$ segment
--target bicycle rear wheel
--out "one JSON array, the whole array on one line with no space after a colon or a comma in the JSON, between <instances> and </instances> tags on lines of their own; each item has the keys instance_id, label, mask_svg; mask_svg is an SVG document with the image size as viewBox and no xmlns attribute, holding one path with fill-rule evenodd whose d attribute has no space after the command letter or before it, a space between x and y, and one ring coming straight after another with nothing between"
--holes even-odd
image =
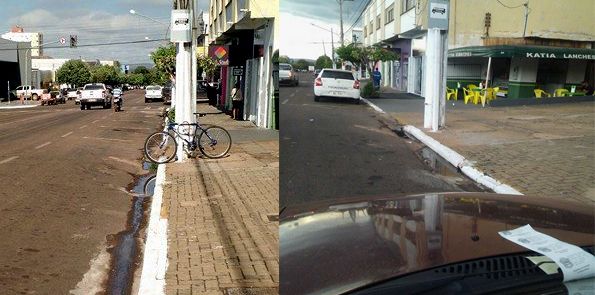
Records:
<instances>
[{"instance_id":1,"label":"bicycle rear wheel","mask_svg":"<svg viewBox=\"0 0 595 295\"><path fill-rule=\"evenodd\" d=\"M170 134L166 132L157 132L152 134L147 138L145 142L144 147L145 154L150 161L160 164L169 162L175 157L177 149L177 144L174 137Z\"/></svg>"},{"instance_id":2,"label":"bicycle rear wheel","mask_svg":"<svg viewBox=\"0 0 595 295\"><path fill-rule=\"evenodd\" d=\"M230 150L232 141L230 136L228 132L224 128L217 126L210 126L203 131L198 138L199 148L202 154L209 158L220 158L226 155Z\"/></svg>"}]
</instances>

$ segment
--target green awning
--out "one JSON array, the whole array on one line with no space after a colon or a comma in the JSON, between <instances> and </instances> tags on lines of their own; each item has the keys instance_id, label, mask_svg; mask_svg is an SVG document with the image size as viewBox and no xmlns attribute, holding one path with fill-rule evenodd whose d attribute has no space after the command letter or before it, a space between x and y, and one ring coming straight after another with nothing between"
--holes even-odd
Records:
<instances>
[{"instance_id":1,"label":"green awning","mask_svg":"<svg viewBox=\"0 0 595 295\"><path fill-rule=\"evenodd\" d=\"M573 48L538 46L521 46L502 45L498 46L478 46L455 48L448 51L448 58L465 57L503 57L507 58L514 57L539 58L558 59L570 59L591 60L595 60L595 49Z\"/></svg>"}]
</instances>

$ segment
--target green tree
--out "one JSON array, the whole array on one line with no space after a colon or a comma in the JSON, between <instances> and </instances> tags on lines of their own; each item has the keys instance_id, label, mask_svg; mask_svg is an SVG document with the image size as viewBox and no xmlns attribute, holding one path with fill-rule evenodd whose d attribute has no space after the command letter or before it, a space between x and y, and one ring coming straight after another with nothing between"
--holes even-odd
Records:
<instances>
[{"instance_id":1,"label":"green tree","mask_svg":"<svg viewBox=\"0 0 595 295\"><path fill-rule=\"evenodd\" d=\"M146 85L147 83L147 82L144 75L142 74L134 74L134 73L128 75L128 80L130 84L135 85Z\"/></svg>"},{"instance_id":2,"label":"green tree","mask_svg":"<svg viewBox=\"0 0 595 295\"><path fill-rule=\"evenodd\" d=\"M280 57L279 55L278 62L281 63L290 63L290 61L289 57L281 55Z\"/></svg>"},{"instance_id":3,"label":"green tree","mask_svg":"<svg viewBox=\"0 0 595 295\"><path fill-rule=\"evenodd\" d=\"M293 63L293 68L299 70L307 70L310 63L307 61L303 59L300 59Z\"/></svg>"},{"instance_id":4,"label":"green tree","mask_svg":"<svg viewBox=\"0 0 595 295\"><path fill-rule=\"evenodd\" d=\"M145 75L149 73L150 72L146 67L142 66L139 66L137 67L131 72L137 74L141 74Z\"/></svg>"},{"instance_id":5,"label":"green tree","mask_svg":"<svg viewBox=\"0 0 595 295\"><path fill-rule=\"evenodd\" d=\"M208 56L198 56L197 60L198 68L205 73L207 77L212 77L217 67L217 65L216 61Z\"/></svg>"},{"instance_id":6,"label":"green tree","mask_svg":"<svg viewBox=\"0 0 595 295\"><path fill-rule=\"evenodd\" d=\"M345 61L349 61L356 64L364 65L369 73L371 74L373 69L372 68L377 62L382 61L387 61L396 60L400 58L399 54L395 52L385 48L378 46L362 47L358 47L352 44L346 46L342 46L336 49L336 52L339 58Z\"/></svg>"},{"instance_id":7,"label":"green tree","mask_svg":"<svg viewBox=\"0 0 595 295\"><path fill-rule=\"evenodd\" d=\"M174 75L175 71L176 61L176 50L173 43L166 46L161 46L153 52L151 54L151 58L153 61L157 70L167 75L167 76Z\"/></svg>"},{"instance_id":8,"label":"green tree","mask_svg":"<svg viewBox=\"0 0 595 295\"><path fill-rule=\"evenodd\" d=\"M62 83L69 84L74 87L83 86L91 81L91 74L88 65L80 60L69 60L60 67L56 73L56 78L57 82Z\"/></svg>"},{"instance_id":9,"label":"green tree","mask_svg":"<svg viewBox=\"0 0 595 295\"><path fill-rule=\"evenodd\" d=\"M332 62L331 58L325 55L318 57L318 58L315 63L315 68L318 69L328 68L332 68Z\"/></svg>"},{"instance_id":10,"label":"green tree","mask_svg":"<svg viewBox=\"0 0 595 295\"><path fill-rule=\"evenodd\" d=\"M116 67L108 65L101 65L99 66L91 67L90 71L91 75L91 81L95 83L104 83L108 85L115 85L119 83L119 69L116 69Z\"/></svg>"}]
</instances>

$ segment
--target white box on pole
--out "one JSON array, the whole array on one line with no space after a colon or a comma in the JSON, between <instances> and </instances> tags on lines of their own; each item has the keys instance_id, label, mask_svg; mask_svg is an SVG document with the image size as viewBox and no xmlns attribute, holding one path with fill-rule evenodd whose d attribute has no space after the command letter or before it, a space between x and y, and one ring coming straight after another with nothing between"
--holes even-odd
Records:
<instances>
[{"instance_id":1,"label":"white box on pole","mask_svg":"<svg viewBox=\"0 0 595 295\"><path fill-rule=\"evenodd\" d=\"M192 41L192 20L190 16L190 11L185 9L180 10L172 10L171 15L171 24L170 41L177 43L184 43Z\"/></svg>"}]
</instances>

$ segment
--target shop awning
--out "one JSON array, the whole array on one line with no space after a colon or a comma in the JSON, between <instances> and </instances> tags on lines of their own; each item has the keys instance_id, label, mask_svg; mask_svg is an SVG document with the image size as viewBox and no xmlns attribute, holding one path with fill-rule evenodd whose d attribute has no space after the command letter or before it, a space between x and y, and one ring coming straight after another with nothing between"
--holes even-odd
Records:
<instances>
[{"instance_id":1,"label":"shop awning","mask_svg":"<svg viewBox=\"0 0 595 295\"><path fill-rule=\"evenodd\" d=\"M558 59L570 59L591 60L595 60L595 49L573 48L538 46L521 46L502 45L498 46L478 46L455 48L448 51L448 58L467 57L503 57L507 58L514 57L539 58Z\"/></svg>"}]
</instances>

